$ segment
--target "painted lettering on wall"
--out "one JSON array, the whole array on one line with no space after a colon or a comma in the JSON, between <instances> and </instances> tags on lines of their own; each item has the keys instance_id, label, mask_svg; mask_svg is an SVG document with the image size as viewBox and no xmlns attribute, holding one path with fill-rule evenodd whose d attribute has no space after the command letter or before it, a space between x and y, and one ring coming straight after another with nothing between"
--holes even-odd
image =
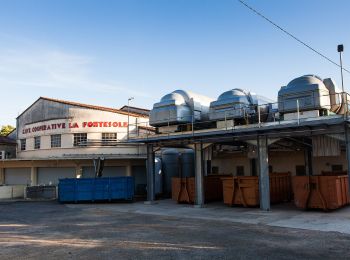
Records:
<instances>
[{"instance_id":1,"label":"painted lettering on wall","mask_svg":"<svg viewBox=\"0 0 350 260\"><path fill-rule=\"evenodd\" d=\"M71 122L67 124L65 123L60 123L44 124L42 125L25 128L22 130L22 134L26 134L44 131L54 130L61 129L65 129L70 128L68 129L85 128L124 128L128 126L128 122L104 121L91 121L87 122L83 122L79 124L79 123L75 122Z\"/></svg>"}]
</instances>

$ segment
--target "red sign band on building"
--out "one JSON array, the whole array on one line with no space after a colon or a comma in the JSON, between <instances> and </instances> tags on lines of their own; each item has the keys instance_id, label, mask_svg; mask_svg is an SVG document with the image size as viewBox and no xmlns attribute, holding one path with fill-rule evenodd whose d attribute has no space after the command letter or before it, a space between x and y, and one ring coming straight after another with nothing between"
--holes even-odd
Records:
<instances>
[{"instance_id":1,"label":"red sign band on building","mask_svg":"<svg viewBox=\"0 0 350 260\"><path fill-rule=\"evenodd\" d=\"M82 122L80 127L78 123L74 122L69 123L68 125L65 123L61 123L45 124L37 126L22 129L22 134L26 134L31 133L52 130L60 129L73 128L98 128L107 128L111 127L116 128L127 127L128 123L126 122L112 121L92 121L88 122Z\"/></svg>"},{"instance_id":2,"label":"red sign band on building","mask_svg":"<svg viewBox=\"0 0 350 260\"><path fill-rule=\"evenodd\" d=\"M82 125L83 128L87 127L91 128L92 127L127 127L128 125L128 123L126 122L110 122L98 121L100 122L95 121L91 121L89 122L83 122Z\"/></svg>"}]
</instances>

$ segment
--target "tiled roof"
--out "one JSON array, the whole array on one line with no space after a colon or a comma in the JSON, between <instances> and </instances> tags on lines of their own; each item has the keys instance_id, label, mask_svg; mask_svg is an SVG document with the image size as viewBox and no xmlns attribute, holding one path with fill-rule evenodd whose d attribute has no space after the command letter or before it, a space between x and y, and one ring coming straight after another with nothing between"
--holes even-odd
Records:
<instances>
[{"instance_id":1,"label":"tiled roof","mask_svg":"<svg viewBox=\"0 0 350 260\"><path fill-rule=\"evenodd\" d=\"M136 117L141 117L148 118L148 116L140 113L131 112L129 113L125 111L123 111L119 109L104 107L100 106L92 105L76 102L68 101L64 100L56 99L45 97L41 97L33 103L30 107L36 103L37 101L41 99L54 102L60 103L73 106L91 109L98 110L115 113L126 115L128 115ZM29 107L22 113L18 117L22 115Z\"/></svg>"},{"instance_id":2,"label":"tiled roof","mask_svg":"<svg viewBox=\"0 0 350 260\"><path fill-rule=\"evenodd\" d=\"M6 136L0 136L0 144L14 144L14 145L16 144L16 140L9 138Z\"/></svg>"}]
</instances>

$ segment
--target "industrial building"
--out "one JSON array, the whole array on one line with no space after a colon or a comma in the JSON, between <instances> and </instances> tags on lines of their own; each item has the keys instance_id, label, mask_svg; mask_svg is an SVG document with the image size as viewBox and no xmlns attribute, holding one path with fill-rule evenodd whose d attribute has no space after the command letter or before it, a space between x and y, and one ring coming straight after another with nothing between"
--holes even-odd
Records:
<instances>
[{"instance_id":1,"label":"industrial building","mask_svg":"<svg viewBox=\"0 0 350 260\"><path fill-rule=\"evenodd\" d=\"M16 156L7 156L0 161L0 184L11 185L57 185L59 178L79 178L96 177L96 163L104 162L102 176L135 176L135 191L145 192L146 176L145 160L146 156L145 146L141 144L126 144L128 138L150 129L142 126L148 122L147 110L133 107L118 109L104 107L48 98L41 97L17 117L16 128L17 141L10 143L15 148L17 143L17 151Z\"/></svg>"},{"instance_id":2,"label":"industrial building","mask_svg":"<svg viewBox=\"0 0 350 260\"><path fill-rule=\"evenodd\" d=\"M157 128L157 134L139 136L132 141L136 143L146 143L147 149L148 173L147 171L148 201L152 202L155 198L155 183L154 158L161 148L192 148L195 153L194 171L193 175L195 179L195 205L202 206L205 202L205 176L221 175L234 176L257 176L260 209L269 210L271 206L270 195L270 182L269 177L273 173L287 173L293 176L345 175L349 173L350 146L349 142L350 134L348 127L349 122L348 113L349 109L348 94L341 92L332 79L323 79L314 75L306 75L295 79L279 90L277 102L257 95L248 91L240 89L235 89L224 92L216 99L200 96L187 91L177 90L161 98L160 102L155 103L150 113L150 125ZM306 192L312 196L314 190L319 193L318 184L310 184L310 177ZM181 172L177 174L172 172L170 177L164 171L163 182L170 178L181 176ZM345 205L349 203L349 189L344 187L347 199ZM322 194L320 195L324 208L328 208ZM332 196L339 191L327 188Z\"/></svg>"}]
</instances>

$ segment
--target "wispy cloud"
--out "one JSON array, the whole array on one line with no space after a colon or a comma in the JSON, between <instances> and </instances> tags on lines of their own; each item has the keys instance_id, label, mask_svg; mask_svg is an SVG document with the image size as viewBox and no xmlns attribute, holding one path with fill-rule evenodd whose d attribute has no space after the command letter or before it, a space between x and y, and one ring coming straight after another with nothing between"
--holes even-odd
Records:
<instances>
[{"instance_id":1,"label":"wispy cloud","mask_svg":"<svg viewBox=\"0 0 350 260\"><path fill-rule=\"evenodd\" d=\"M95 60L91 57L74 54L56 50L36 50L38 49L26 50L9 49L0 51L0 84L9 88L14 88L18 89L31 87L42 88L64 89L75 90L81 90L99 93L107 93L114 94L122 91L131 95L142 97L150 97L149 93L132 90L132 87L116 82L112 79L102 81L97 79L98 77L93 69L96 65Z\"/></svg>"}]
</instances>

